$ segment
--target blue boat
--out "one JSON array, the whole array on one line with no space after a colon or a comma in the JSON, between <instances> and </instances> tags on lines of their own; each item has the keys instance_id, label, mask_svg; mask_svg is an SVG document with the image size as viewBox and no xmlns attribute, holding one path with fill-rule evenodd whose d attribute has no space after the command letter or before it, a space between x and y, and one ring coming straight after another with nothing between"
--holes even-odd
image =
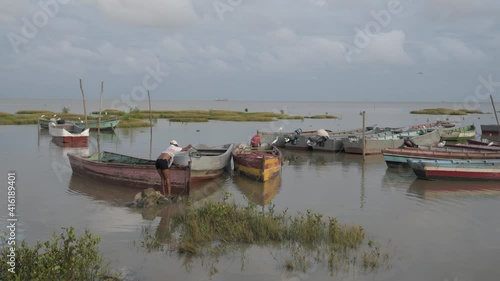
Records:
<instances>
[{"instance_id":1,"label":"blue boat","mask_svg":"<svg viewBox=\"0 0 500 281\"><path fill-rule=\"evenodd\" d=\"M500 159L484 160L416 160L408 159L407 161L409 165L413 170L417 177L428 180L440 179L444 178L451 179L467 179L490 180L500 180Z\"/></svg>"}]
</instances>

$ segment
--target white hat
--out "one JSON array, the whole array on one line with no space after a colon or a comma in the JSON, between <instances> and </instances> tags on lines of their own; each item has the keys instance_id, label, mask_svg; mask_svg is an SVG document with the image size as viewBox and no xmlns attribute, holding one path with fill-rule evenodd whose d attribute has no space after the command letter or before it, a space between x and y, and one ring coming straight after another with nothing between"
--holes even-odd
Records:
<instances>
[{"instance_id":1,"label":"white hat","mask_svg":"<svg viewBox=\"0 0 500 281\"><path fill-rule=\"evenodd\" d=\"M176 140L171 140L170 143L171 145L175 145L178 146L178 144Z\"/></svg>"}]
</instances>

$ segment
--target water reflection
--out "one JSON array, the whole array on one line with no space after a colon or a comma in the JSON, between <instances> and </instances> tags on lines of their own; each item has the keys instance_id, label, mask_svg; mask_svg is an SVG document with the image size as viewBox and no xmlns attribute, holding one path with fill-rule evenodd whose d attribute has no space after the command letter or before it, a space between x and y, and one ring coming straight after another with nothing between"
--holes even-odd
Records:
<instances>
[{"instance_id":1,"label":"water reflection","mask_svg":"<svg viewBox=\"0 0 500 281\"><path fill-rule=\"evenodd\" d=\"M340 161L344 156L344 154L334 153L317 152L309 150L297 150L281 149L283 157L284 164L293 166L310 165L314 165L319 166L328 165L333 162Z\"/></svg>"},{"instance_id":2,"label":"water reflection","mask_svg":"<svg viewBox=\"0 0 500 281\"><path fill-rule=\"evenodd\" d=\"M452 181L442 180L432 181L417 179L415 179L409 187L408 192L418 196L423 199L430 198L462 197L500 197L500 186L498 182L490 181Z\"/></svg>"},{"instance_id":3,"label":"water reflection","mask_svg":"<svg viewBox=\"0 0 500 281\"><path fill-rule=\"evenodd\" d=\"M68 188L70 192L77 194L88 196L95 200L108 202L110 204L116 206L124 206L125 203L133 201L135 195L142 190L139 189L101 181L75 174L72 174ZM191 191L189 196L192 201L196 203L205 200L219 200L222 196L222 189L228 179L228 174L224 174L220 177L213 180L192 183L191 187ZM146 219L154 219L157 215L155 214L154 216L146 215ZM162 210L156 210L157 214ZM144 209L136 209L140 211Z\"/></svg>"},{"instance_id":4,"label":"water reflection","mask_svg":"<svg viewBox=\"0 0 500 281\"><path fill-rule=\"evenodd\" d=\"M264 206L270 203L273 198L278 194L282 183L281 175L277 175L277 176L265 182L259 182L244 176L239 175L235 175L232 177L232 181L239 191L243 194L249 199L253 202L258 205Z\"/></svg>"}]
</instances>

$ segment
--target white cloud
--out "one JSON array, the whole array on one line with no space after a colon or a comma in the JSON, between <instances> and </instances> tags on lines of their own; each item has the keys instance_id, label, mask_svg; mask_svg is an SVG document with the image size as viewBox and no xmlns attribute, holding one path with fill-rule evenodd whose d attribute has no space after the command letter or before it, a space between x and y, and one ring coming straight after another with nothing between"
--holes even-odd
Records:
<instances>
[{"instance_id":1,"label":"white cloud","mask_svg":"<svg viewBox=\"0 0 500 281\"><path fill-rule=\"evenodd\" d=\"M179 60L190 56L185 45L184 47L183 37L178 35L176 36L172 36L164 38L161 42L163 52L168 59L172 59Z\"/></svg>"},{"instance_id":2,"label":"white cloud","mask_svg":"<svg viewBox=\"0 0 500 281\"><path fill-rule=\"evenodd\" d=\"M486 57L484 53L480 50L476 48L471 47L467 47L464 42L457 39L449 38L440 38L440 44L441 48L444 53L457 60L464 61L478 61L482 60Z\"/></svg>"},{"instance_id":3,"label":"white cloud","mask_svg":"<svg viewBox=\"0 0 500 281\"><path fill-rule=\"evenodd\" d=\"M468 46L462 41L454 38L442 37L435 40L436 42L435 44L425 43L421 44L421 51L424 57L429 61L444 61L473 62L480 62L485 60L487 56L483 51L477 48Z\"/></svg>"},{"instance_id":4,"label":"white cloud","mask_svg":"<svg viewBox=\"0 0 500 281\"><path fill-rule=\"evenodd\" d=\"M246 53L246 49L241 43L239 40L232 39L232 40L227 41L225 45L227 51L228 51L231 56L238 57L243 57Z\"/></svg>"},{"instance_id":5,"label":"white cloud","mask_svg":"<svg viewBox=\"0 0 500 281\"><path fill-rule=\"evenodd\" d=\"M226 62L220 59L213 59L212 61L211 59L209 64L212 69L218 71L224 72L233 70L233 68Z\"/></svg>"},{"instance_id":6,"label":"white cloud","mask_svg":"<svg viewBox=\"0 0 500 281\"><path fill-rule=\"evenodd\" d=\"M355 55L353 62L374 62L394 64L411 64L413 61L409 55L406 52L404 47L405 43L405 33L399 30L396 30L385 33L380 33L371 37L371 43L366 48L362 49L358 59Z\"/></svg>"},{"instance_id":7,"label":"white cloud","mask_svg":"<svg viewBox=\"0 0 500 281\"><path fill-rule=\"evenodd\" d=\"M198 18L193 8L191 0L144 0L140 1L132 0L93 0L94 4L97 4L104 14L109 17L116 20L127 23L142 26L169 27L174 27L189 24L197 20Z\"/></svg>"},{"instance_id":8,"label":"white cloud","mask_svg":"<svg viewBox=\"0 0 500 281\"><path fill-rule=\"evenodd\" d=\"M271 70L306 70L310 68L327 67L347 67L347 62L341 48L342 43L334 38L330 38L325 36L303 36L299 35L290 28L280 28L269 33L270 40L273 44L271 48L256 55L257 61L261 64L260 68ZM390 31L392 32L378 34L370 38L370 43L366 48L360 49L361 54L354 54L352 63L377 63L400 64L408 64L413 62L404 49L405 34L401 31Z\"/></svg>"}]
</instances>

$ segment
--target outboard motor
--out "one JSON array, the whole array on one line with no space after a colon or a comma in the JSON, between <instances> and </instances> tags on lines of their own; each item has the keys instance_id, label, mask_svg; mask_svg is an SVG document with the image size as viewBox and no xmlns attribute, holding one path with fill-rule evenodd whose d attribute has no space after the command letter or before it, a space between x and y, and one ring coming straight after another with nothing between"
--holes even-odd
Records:
<instances>
[{"instance_id":1,"label":"outboard motor","mask_svg":"<svg viewBox=\"0 0 500 281\"><path fill-rule=\"evenodd\" d=\"M295 145L302 132L301 128L297 129L292 133L285 137L285 141L286 143L290 143Z\"/></svg>"},{"instance_id":2,"label":"outboard motor","mask_svg":"<svg viewBox=\"0 0 500 281\"><path fill-rule=\"evenodd\" d=\"M419 146L414 142L413 141L413 140L408 137L407 136L404 140L403 146L406 147L415 147L415 148Z\"/></svg>"},{"instance_id":3,"label":"outboard motor","mask_svg":"<svg viewBox=\"0 0 500 281\"><path fill-rule=\"evenodd\" d=\"M57 119L56 123L59 124L65 124L65 120L63 119L59 119L61 118Z\"/></svg>"},{"instance_id":4,"label":"outboard motor","mask_svg":"<svg viewBox=\"0 0 500 281\"><path fill-rule=\"evenodd\" d=\"M323 129L319 129L316 134L317 135L308 138L307 143L308 145L312 147L316 145L323 147L325 143L325 141L329 139L329 135L327 131Z\"/></svg>"}]
</instances>

